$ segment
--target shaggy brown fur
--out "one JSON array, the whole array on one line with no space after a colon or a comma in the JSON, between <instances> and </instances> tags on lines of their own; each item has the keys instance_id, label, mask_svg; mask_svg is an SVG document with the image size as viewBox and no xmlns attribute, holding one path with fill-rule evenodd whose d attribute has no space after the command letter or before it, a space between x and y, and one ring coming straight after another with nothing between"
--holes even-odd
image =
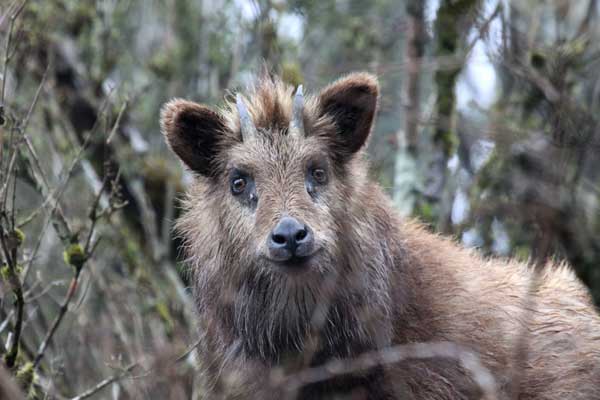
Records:
<instances>
[{"instance_id":1,"label":"shaggy brown fur","mask_svg":"<svg viewBox=\"0 0 600 400\"><path fill-rule=\"evenodd\" d=\"M185 202L185 213L176 226L185 241L188 260L194 274L195 292L202 338L199 352L209 399L349 398L354 399L481 399L484 390L475 382L473 372L451 357L405 360L306 385L295 393L277 384L277 378L335 359L354 358L362 353L408 343L448 341L470 349L493 376L498 399L600 399L600 321L584 287L566 266L548 264L535 283L533 269L515 261L486 259L442 237L430 233L417 223L400 219L378 185L369 180L363 152L376 109L378 90L376 79L368 74L351 74L326 87L318 96L305 98L303 136L288 133L292 104L292 89L277 80L261 79L244 99L258 132L252 137L242 139L236 105L228 103L219 112L184 100L173 100L164 106L161 116L162 129L171 147L198 177ZM318 252L302 267L279 265L265 257L267 236L284 214L296 218L312 228ZM254 190L255 198L232 194L230 187L233 172L248 177L247 190ZM308 191L310 174L315 165L327 172L327 182Z\"/></svg>"}]
</instances>

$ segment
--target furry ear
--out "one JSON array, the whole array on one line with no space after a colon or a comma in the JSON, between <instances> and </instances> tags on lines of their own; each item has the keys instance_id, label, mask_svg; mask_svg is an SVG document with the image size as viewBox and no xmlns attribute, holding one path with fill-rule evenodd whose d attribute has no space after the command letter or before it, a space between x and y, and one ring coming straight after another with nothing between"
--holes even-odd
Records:
<instances>
[{"instance_id":1,"label":"furry ear","mask_svg":"<svg viewBox=\"0 0 600 400\"><path fill-rule=\"evenodd\" d=\"M192 170L204 176L210 176L214 174L216 169L214 163L220 142L223 138L226 127L223 117L218 113L201 104L179 99L174 99L164 105L161 111L160 122L162 132L171 148L184 163Z\"/></svg>"},{"instance_id":2,"label":"furry ear","mask_svg":"<svg viewBox=\"0 0 600 400\"><path fill-rule=\"evenodd\" d=\"M376 76L366 73L353 73L338 80L322 90L319 97L320 111L321 115L327 115L331 117L337 128L336 136L333 141L336 150L346 157L356 153L365 143L370 133L377 106L379 88Z\"/></svg>"}]
</instances>

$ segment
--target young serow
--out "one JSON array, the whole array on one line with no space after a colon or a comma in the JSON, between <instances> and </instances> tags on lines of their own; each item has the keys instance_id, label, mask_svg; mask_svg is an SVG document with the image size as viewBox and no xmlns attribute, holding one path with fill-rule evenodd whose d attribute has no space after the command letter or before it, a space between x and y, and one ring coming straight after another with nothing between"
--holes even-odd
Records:
<instances>
[{"instance_id":1,"label":"young serow","mask_svg":"<svg viewBox=\"0 0 600 400\"><path fill-rule=\"evenodd\" d=\"M246 96L239 95L218 111L189 101L174 100L163 106L161 127L171 148L197 177L185 201L185 213L177 223L193 275L200 330L199 356L208 399L546 399L600 399L600 322L586 290L567 266L548 262L540 272L518 261L487 259L423 228L419 223L400 218L379 186L368 178L364 149L377 110L378 86L375 76L359 72L341 78L314 96L304 95L301 86L296 90L273 78L261 78Z\"/></svg>"}]
</instances>

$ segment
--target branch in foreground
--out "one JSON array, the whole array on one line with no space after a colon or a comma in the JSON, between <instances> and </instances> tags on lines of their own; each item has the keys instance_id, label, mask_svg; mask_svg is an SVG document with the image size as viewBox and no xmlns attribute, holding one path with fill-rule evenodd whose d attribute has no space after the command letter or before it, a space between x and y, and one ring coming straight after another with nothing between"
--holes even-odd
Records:
<instances>
[{"instance_id":1,"label":"branch in foreground","mask_svg":"<svg viewBox=\"0 0 600 400\"><path fill-rule=\"evenodd\" d=\"M486 400L498 400L496 381L490 372L480 361L478 356L469 349L452 342L426 342L400 345L378 351L368 352L352 359L334 360L320 366L306 369L294 374L280 378L275 383L289 391L295 391L307 385L325 381L343 375L367 370L377 366L394 364L404 360L414 359L447 358L457 360L471 375L476 384L480 387Z\"/></svg>"}]
</instances>

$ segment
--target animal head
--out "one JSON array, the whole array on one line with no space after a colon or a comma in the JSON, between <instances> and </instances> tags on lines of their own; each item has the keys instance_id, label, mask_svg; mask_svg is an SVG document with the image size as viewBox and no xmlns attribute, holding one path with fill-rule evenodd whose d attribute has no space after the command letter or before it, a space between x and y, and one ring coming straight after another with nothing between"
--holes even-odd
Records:
<instances>
[{"instance_id":1,"label":"animal head","mask_svg":"<svg viewBox=\"0 0 600 400\"><path fill-rule=\"evenodd\" d=\"M246 95L238 94L235 101L228 101L222 109L216 110L204 105L177 99L165 104L161 114L161 127L169 145L188 168L196 174L198 184L188 200L188 213L179 227L189 234L198 233L191 241L200 242L205 248L214 246L213 254L226 248L227 256L241 269L257 267L276 273L291 274L308 271L322 273L331 260L340 254L340 231L347 222L349 199L355 189L363 184L366 170L359 155L370 133L377 105L378 85L375 76L363 73L349 75L333 83L314 96L303 93L302 87L293 88L275 79L260 79Z\"/></svg>"},{"instance_id":2,"label":"animal head","mask_svg":"<svg viewBox=\"0 0 600 400\"><path fill-rule=\"evenodd\" d=\"M377 330L362 327L357 318L367 304L384 304L387 280L380 268L388 257L377 226L384 220L372 217L365 210L372 205L373 187L367 182L367 169L361 153L368 139L377 107L378 89L376 77L360 72L343 77L313 96L270 77L261 79L244 95L240 94L218 110L184 100L173 100L165 105L161 114L161 127L169 145L196 177L184 203L185 213L178 219L177 230L183 236L188 262L194 275L195 298L201 315L211 315L220 321L223 334L242 347L246 354L268 360L278 360L285 352L301 350L310 332L325 330L330 346L348 350L347 340L365 342L374 340ZM368 313L378 321L385 321L385 314ZM340 326L349 328L341 333Z\"/></svg>"}]
</instances>

